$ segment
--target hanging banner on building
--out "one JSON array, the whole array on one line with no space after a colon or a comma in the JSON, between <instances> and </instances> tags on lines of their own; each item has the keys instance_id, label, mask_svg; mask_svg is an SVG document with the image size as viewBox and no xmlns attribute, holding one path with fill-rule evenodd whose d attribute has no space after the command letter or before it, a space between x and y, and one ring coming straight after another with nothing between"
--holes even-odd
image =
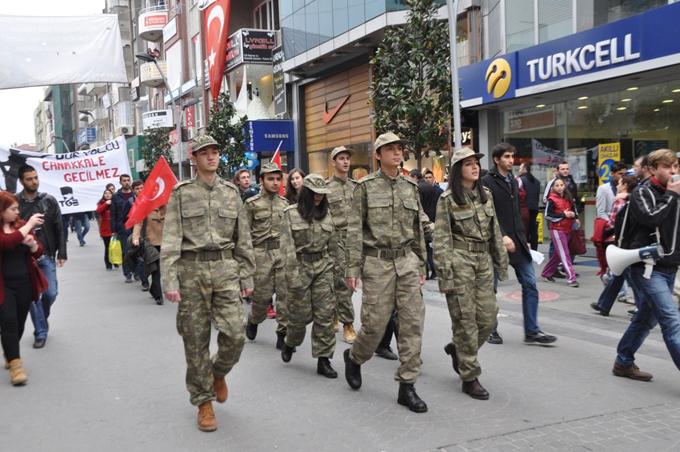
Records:
<instances>
[{"instance_id":1,"label":"hanging banner on building","mask_svg":"<svg viewBox=\"0 0 680 452\"><path fill-rule=\"evenodd\" d=\"M228 33L230 21L230 12L231 0L217 0L207 5L203 11L206 55L207 55L208 67L211 95L215 101L218 97L220 92L224 71L226 59L226 52Z\"/></svg>"},{"instance_id":2,"label":"hanging banner on building","mask_svg":"<svg viewBox=\"0 0 680 452\"><path fill-rule=\"evenodd\" d=\"M0 60L3 64L0 70L0 89L64 84L104 82L128 83L123 53L123 49L117 14L109 15L66 17L12 16L0 15Z\"/></svg>"},{"instance_id":3,"label":"hanging banner on building","mask_svg":"<svg viewBox=\"0 0 680 452\"><path fill-rule=\"evenodd\" d=\"M275 32L263 30L241 29L229 37L227 45L226 70L229 71L235 67L243 63L256 64L266 64L268 65L272 63L272 53L276 44Z\"/></svg>"},{"instance_id":4,"label":"hanging banner on building","mask_svg":"<svg viewBox=\"0 0 680 452\"><path fill-rule=\"evenodd\" d=\"M275 115L285 115L286 111L286 96L285 77L282 63L285 61L283 47L279 46L273 50L272 54L273 72L273 98Z\"/></svg>"},{"instance_id":5,"label":"hanging banner on building","mask_svg":"<svg viewBox=\"0 0 680 452\"><path fill-rule=\"evenodd\" d=\"M40 183L39 191L48 193L56 198L63 214L94 211L97 203L101 198L106 185L113 182L118 187L120 174L130 174L130 169L127 154L126 139L122 136L104 145L93 149L60 154L50 154L0 148L0 170L2 174L0 185L3 189L13 193L21 191L22 187L18 180L18 169L25 164L35 167Z\"/></svg>"},{"instance_id":6,"label":"hanging banner on building","mask_svg":"<svg viewBox=\"0 0 680 452\"><path fill-rule=\"evenodd\" d=\"M611 170L614 163L620 161L621 157L620 142L613 143L598 144L598 170L599 184L601 185L607 183L611 180Z\"/></svg>"}]
</instances>

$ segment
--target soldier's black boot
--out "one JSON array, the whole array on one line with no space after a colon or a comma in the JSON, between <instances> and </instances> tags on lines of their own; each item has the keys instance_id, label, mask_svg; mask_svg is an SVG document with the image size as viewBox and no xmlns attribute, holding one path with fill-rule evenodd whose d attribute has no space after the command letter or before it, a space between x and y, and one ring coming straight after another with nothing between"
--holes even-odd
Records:
<instances>
[{"instance_id":1,"label":"soldier's black boot","mask_svg":"<svg viewBox=\"0 0 680 452\"><path fill-rule=\"evenodd\" d=\"M255 339L257 334L258 326L257 324L253 324L249 320L246 325L246 329L245 330L246 336L249 340L253 340Z\"/></svg>"},{"instance_id":2,"label":"soldier's black boot","mask_svg":"<svg viewBox=\"0 0 680 452\"><path fill-rule=\"evenodd\" d=\"M284 341L286 333L284 332L277 331L276 334L277 336L276 349L281 350L283 349Z\"/></svg>"},{"instance_id":3,"label":"soldier's black boot","mask_svg":"<svg viewBox=\"0 0 680 452\"><path fill-rule=\"evenodd\" d=\"M426 403L418 396L412 383L400 383L399 390L398 399L398 403L408 408L412 411L418 413L422 413L427 412L428 409Z\"/></svg>"},{"instance_id":4,"label":"soldier's black boot","mask_svg":"<svg viewBox=\"0 0 680 452\"><path fill-rule=\"evenodd\" d=\"M361 366L353 361L350 356L350 349L346 349L343 354L344 359L345 363L345 376L347 382L351 388L357 390L361 387L362 383L361 370Z\"/></svg>"},{"instance_id":5,"label":"soldier's black boot","mask_svg":"<svg viewBox=\"0 0 680 452\"><path fill-rule=\"evenodd\" d=\"M459 374L459 367L458 360L454 344L450 343L445 346L444 350L446 354L450 355L452 361L452 365L453 369L456 373L457 374Z\"/></svg>"},{"instance_id":6,"label":"soldier's black boot","mask_svg":"<svg viewBox=\"0 0 680 452\"><path fill-rule=\"evenodd\" d=\"M281 352L281 357L283 361L287 363L288 361L289 363L292 358L292 356L295 351L295 347L291 347L284 343Z\"/></svg>"},{"instance_id":7,"label":"soldier's black boot","mask_svg":"<svg viewBox=\"0 0 680 452\"><path fill-rule=\"evenodd\" d=\"M468 382L462 382L462 388L463 392L467 394L471 397L480 400L487 400L489 397L489 393L485 389L479 382L477 378L475 380Z\"/></svg>"},{"instance_id":8,"label":"soldier's black boot","mask_svg":"<svg viewBox=\"0 0 680 452\"><path fill-rule=\"evenodd\" d=\"M325 357L319 357L317 365L317 373L324 376L328 378L337 378L338 376L337 372L331 366L329 358Z\"/></svg>"}]
</instances>

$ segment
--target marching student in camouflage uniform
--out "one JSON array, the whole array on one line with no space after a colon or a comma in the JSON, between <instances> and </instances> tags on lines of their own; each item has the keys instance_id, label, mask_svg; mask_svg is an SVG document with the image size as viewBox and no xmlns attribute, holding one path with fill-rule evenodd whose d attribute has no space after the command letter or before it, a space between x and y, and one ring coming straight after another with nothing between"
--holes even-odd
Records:
<instances>
[{"instance_id":1,"label":"marching student in camouflage uniform","mask_svg":"<svg viewBox=\"0 0 680 452\"><path fill-rule=\"evenodd\" d=\"M350 168L352 151L343 145L332 150L331 158L334 169L334 175L326 180L329 189L328 200L329 206L339 237L339 252L345 254L345 240L347 233L347 220L351 206L352 195L356 182L348 177ZM336 311L338 320L343 324L343 340L351 345L356 337L356 333L353 325L354 319L354 311L352 301L352 293L346 285L345 276L345 267L337 265L335 269L334 283L336 299Z\"/></svg>"},{"instance_id":2,"label":"marching student in camouflage uniform","mask_svg":"<svg viewBox=\"0 0 680 452\"><path fill-rule=\"evenodd\" d=\"M455 152L452 157L448 188L441 196L437 204L433 246L434 260L440 291L445 294L452 323L453 341L445 347L445 352L451 356L453 368L463 381L462 391L476 399L485 400L489 398L489 394L478 381L481 371L477 356L479 348L484 344L494 326L498 308L494 291L494 270L500 280L507 279L508 258L496 216L491 192L479 182L479 159L484 156L469 148L464 148Z\"/></svg>"},{"instance_id":3,"label":"marching student in camouflage uniform","mask_svg":"<svg viewBox=\"0 0 680 452\"><path fill-rule=\"evenodd\" d=\"M192 147L192 156L198 173L195 179L178 183L174 188L167 207L161 250L161 264L162 282L167 300L179 303L177 315L177 330L183 339L187 366L186 381L191 403L198 407L198 428L203 431L215 431L217 426L212 406L213 399L223 403L227 398L228 392L225 377L238 361L245 342L243 327L243 309L240 297L249 296L253 290L254 259L248 221L237 187L219 178L216 173L220 158L219 145L212 137L205 135L195 138ZM211 333L211 323L217 330L218 349L211 361L209 348Z\"/></svg>"},{"instance_id":4,"label":"marching student in camouflage uniform","mask_svg":"<svg viewBox=\"0 0 680 452\"><path fill-rule=\"evenodd\" d=\"M255 271L251 310L246 327L246 335L250 340L254 340L257 334L258 325L267 318L267 310L274 292L276 293L277 320L278 324L277 333L277 350L282 348L285 331L285 310L286 288L284 261L280 248L280 238L283 219L283 211L288 205L288 201L277 193L282 182L282 170L272 163L267 163L262 166L260 173L261 185L262 189L260 193L246 200L245 207L250 226L250 232L253 244L256 267Z\"/></svg>"},{"instance_id":5,"label":"marching student in camouflage uniform","mask_svg":"<svg viewBox=\"0 0 680 452\"><path fill-rule=\"evenodd\" d=\"M427 412L427 405L416 393L414 384L420 372L422 337L425 309L420 288L425 283L425 241L421 219L422 209L420 205L417 184L400 174L400 165L403 159L403 141L393 133L384 133L377 138L374 147L381 169L377 172L362 179L355 188L346 241L347 268L346 273L348 288L356 290L359 277L363 282L363 291L361 315L362 326L352 346L344 352L346 380L351 388L359 390L362 384L360 366L371 358L382 337L391 314L396 306L399 327L398 350L401 363L395 378L399 383L398 403L417 413Z\"/></svg>"},{"instance_id":6,"label":"marching student in camouflage uniform","mask_svg":"<svg viewBox=\"0 0 680 452\"><path fill-rule=\"evenodd\" d=\"M283 362L289 362L296 347L302 343L305 335L306 325L313 322L312 333L312 356L318 359L317 373L328 378L337 378L337 373L330 364L335 348L334 320L335 310L335 299L333 287L334 266L339 259L338 253L337 236L326 198L328 188L323 178L315 173L304 177L302 189L298 196L298 203L287 208L284 212L284 225L282 231L282 246L285 253L287 278L290 290L287 302L288 321L285 340L281 354Z\"/></svg>"}]
</instances>

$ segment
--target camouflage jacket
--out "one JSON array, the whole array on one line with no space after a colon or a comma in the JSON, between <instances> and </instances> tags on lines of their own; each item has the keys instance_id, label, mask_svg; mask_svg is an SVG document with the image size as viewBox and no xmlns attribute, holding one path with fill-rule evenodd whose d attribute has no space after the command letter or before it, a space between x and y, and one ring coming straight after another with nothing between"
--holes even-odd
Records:
<instances>
[{"instance_id":1,"label":"camouflage jacket","mask_svg":"<svg viewBox=\"0 0 680 452\"><path fill-rule=\"evenodd\" d=\"M283 219L283 211L288 205L288 201L283 197L276 194L270 194L262 192L245 201L245 208L250 227L250 232L253 246L259 245L269 239L279 239L281 235L281 230Z\"/></svg>"},{"instance_id":2,"label":"camouflage jacket","mask_svg":"<svg viewBox=\"0 0 680 452\"><path fill-rule=\"evenodd\" d=\"M327 196L330 209L336 228L341 231L346 231L347 227L347 221L350 211L353 192L357 182L351 179L343 180L334 175L326 180L330 192Z\"/></svg>"},{"instance_id":3,"label":"camouflage jacket","mask_svg":"<svg viewBox=\"0 0 680 452\"><path fill-rule=\"evenodd\" d=\"M465 193L466 204L460 206L456 204L450 191L445 191L440 197L437 205L435 225L433 239L433 255L440 291L445 292L450 292L454 290L454 275L459 265L467 265L467 261L456 259L461 253L454 253L454 242L463 243L483 243L488 244L488 252L491 256L494 270L501 281L507 279L508 257L506 249L502 241L502 237L496 215L491 191L484 186L488 199L485 205L481 203L476 193L470 192ZM470 256L471 252L463 251Z\"/></svg>"},{"instance_id":4,"label":"camouflage jacket","mask_svg":"<svg viewBox=\"0 0 680 452\"><path fill-rule=\"evenodd\" d=\"M161 269L164 291L179 290L178 265L182 252L208 250L233 250L233 257L239 264L239 275L241 288L252 288L255 264L247 216L237 186L218 178L212 187L199 179L195 179L181 182L175 186L169 201L165 218L161 250Z\"/></svg>"},{"instance_id":5,"label":"camouflage jacket","mask_svg":"<svg viewBox=\"0 0 680 452\"><path fill-rule=\"evenodd\" d=\"M338 250L338 235L330 213L322 220L305 221L300 215L297 209L297 203L285 208L281 239L281 246L286 264L286 275L289 287L296 287L300 285L298 254L326 253L333 261L334 265L342 258Z\"/></svg>"},{"instance_id":6,"label":"camouflage jacket","mask_svg":"<svg viewBox=\"0 0 680 452\"><path fill-rule=\"evenodd\" d=\"M364 248L377 249L400 249L409 248L421 259L421 274L425 274L426 251L422 220L427 218L422 209L417 184L401 174L393 179L379 170L358 182L353 195L352 206L349 217L346 244L346 254L347 264L346 277L360 277Z\"/></svg>"}]
</instances>

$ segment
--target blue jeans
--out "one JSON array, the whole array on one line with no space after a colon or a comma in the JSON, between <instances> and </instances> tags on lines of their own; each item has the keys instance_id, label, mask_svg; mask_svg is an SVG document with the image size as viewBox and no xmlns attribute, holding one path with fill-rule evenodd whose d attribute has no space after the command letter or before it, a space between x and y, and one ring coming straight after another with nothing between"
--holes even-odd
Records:
<instances>
[{"instance_id":1,"label":"blue jeans","mask_svg":"<svg viewBox=\"0 0 680 452\"><path fill-rule=\"evenodd\" d=\"M511 264L515 271L518 281L522 288L522 305L525 334L532 334L540 331L537 321L537 313L539 300L539 296L536 284L535 272L531 258L519 263Z\"/></svg>"},{"instance_id":2,"label":"blue jeans","mask_svg":"<svg viewBox=\"0 0 680 452\"><path fill-rule=\"evenodd\" d=\"M676 272L666 273L654 270L649 280L643 277L644 268L635 265L629 269L634 291L639 292L640 302L637 313L633 315L631 322L618 344L616 362L623 366L628 367L634 365L634 356L648 335L651 329L660 324L664 341L677 368L680 369L680 316L677 305L674 301L672 294Z\"/></svg>"},{"instance_id":3,"label":"blue jeans","mask_svg":"<svg viewBox=\"0 0 680 452\"><path fill-rule=\"evenodd\" d=\"M42 294L40 299L32 303L30 311L32 322L34 326L34 336L38 339L46 339L49 327L47 321L49 317L52 305L55 301L58 294L58 284L56 270L56 264L55 259L43 255L37 262L39 267L42 271L48 282L48 290Z\"/></svg>"},{"instance_id":4,"label":"blue jeans","mask_svg":"<svg viewBox=\"0 0 680 452\"><path fill-rule=\"evenodd\" d=\"M76 233L78 239L81 246L85 244L84 239L90 229L90 223L89 218L84 213L82 216L77 215L73 219L74 226Z\"/></svg>"},{"instance_id":5,"label":"blue jeans","mask_svg":"<svg viewBox=\"0 0 680 452\"><path fill-rule=\"evenodd\" d=\"M630 272L630 268L628 268L621 275L617 276L612 275L606 285L598 299L597 304L600 309L599 311L608 315L617 297L619 297L624 286L625 281L628 281L628 285L634 288L635 286L631 279ZM633 290L636 306L640 306L640 297L637 290Z\"/></svg>"}]
</instances>

